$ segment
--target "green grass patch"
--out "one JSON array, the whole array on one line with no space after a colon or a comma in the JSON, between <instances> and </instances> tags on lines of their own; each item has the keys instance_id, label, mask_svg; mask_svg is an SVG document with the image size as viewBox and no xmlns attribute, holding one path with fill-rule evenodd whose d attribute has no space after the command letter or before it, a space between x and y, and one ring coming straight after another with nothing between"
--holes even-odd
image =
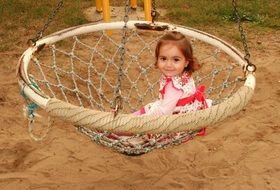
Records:
<instances>
[{"instance_id":1,"label":"green grass patch","mask_svg":"<svg viewBox=\"0 0 280 190\"><path fill-rule=\"evenodd\" d=\"M61 16L63 20L63 23L70 26L80 25L88 22L85 18L83 14L82 9L79 7L73 7L66 9L62 12L62 16Z\"/></svg>"},{"instance_id":2,"label":"green grass patch","mask_svg":"<svg viewBox=\"0 0 280 190\"><path fill-rule=\"evenodd\" d=\"M168 18L173 21L182 24L190 26L211 26L216 25L220 26L226 24L231 24L237 22L237 18L233 10L233 7L231 1L218 0L212 1L198 0L194 1L190 0L180 0L176 1L162 0L159 5L169 11L164 19ZM246 22L253 26L257 26L273 28L279 28L280 20L280 1L276 0L257 0L251 1L238 1L238 6L237 8L242 22Z\"/></svg>"},{"instance_id":3,"label":"green grass patch","mask_svg":"<svg viewBox=\"0 0 280 190\"><path fill-rule=\"evenodd\" d=\"M166 9L167 13L166 15L159 18L160 21L169 22L194 27L201 29L205 28L226 27L232 28L236 26L236 17L233 11L231 0L224 1L224 0L156 0L156 8ZM5 35L1 40L2 45L1 45L0 51L4 51L7 47L11 47L10 43L23 37L28 38L34 37L37 32L42 29L51 13L56 7L59 0L38 1L32 0L0 0L0 33ZM238 5L238 9L242 21L246 23L246 25L257 30L273 29L280 30L280 0L247 0L245 1L237 1ZM44 35L72 26L88 23L83 12L87 8L95 6L95 0L82 0L68 1L64 0L64 5L55 17L52 23L48 26ZM115 0L110 2L111 6L125 6L125 0ZM138 7L143 7L143 0L138 0ZM224 35L227 35L226 30Z\"/></svg>"}]
</instances>

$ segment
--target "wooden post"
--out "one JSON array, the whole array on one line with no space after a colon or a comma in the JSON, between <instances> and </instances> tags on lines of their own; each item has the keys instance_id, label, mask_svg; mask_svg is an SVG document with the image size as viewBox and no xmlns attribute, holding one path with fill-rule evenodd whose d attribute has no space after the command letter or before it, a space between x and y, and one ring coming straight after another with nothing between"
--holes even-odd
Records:
<instances>
[{"instance_id":1,"label":"wooden post","mask_svg":"<svg viewBox=\"0 0 280 190\"><path fill-rule=\"evenodd\" d=\"M110 11L109 0L102 0L102 4L103 14L103 19L105 22L109 22L111 19L110 15Z\"/></svg>"},{"instance_id":2,"label":"wooden post","mask_svg":"<svg viewBox=\"0 0 280 190\"><path fill-rule=\"evenodd\" d=\"M130 0L130 4L131 8L135 10L137 7L137 0Z\"/></svg>"},{"instance_id":3,"label":"wooden post","mask_svg":"<svg viewBox=\"0 0 280 190\"><path fill-rule=\"evenodd\" d=\"M102 0L96 0L96 11L99 13L103 12L102 11Z\"/></svg>"},{"instance_id":4,"label":"wooden post","mask_svg":"<svg viewBox=\"0 0 280 190\"><path fill-rule=\"evenodd\" d=\"M151 0L144 0L144 5L145 19L147 21L152 21L151 12Z\"/></svg>"},{"instance_id":5,"label":"wooden post","mask_svg":"<svg viewBox=\"0 0 280 190\"><path fill-rule=\"evenodd\" d=\"M109 0L102 0L103 17L104 22L109 22L111 21L110 10ZM106 30L107 35L112 35L112 31L110 30Z\"/></svg>"}]
</instances>

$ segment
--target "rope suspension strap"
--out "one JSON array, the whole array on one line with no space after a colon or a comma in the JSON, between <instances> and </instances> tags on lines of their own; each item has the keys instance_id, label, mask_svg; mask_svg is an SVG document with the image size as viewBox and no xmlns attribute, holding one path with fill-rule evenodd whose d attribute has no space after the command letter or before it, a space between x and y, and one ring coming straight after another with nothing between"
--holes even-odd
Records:
<instances>
[{"instance_id":1,"label":"rope suspension strap","mask_svg":"<svg viewBox=\"0 0 280 190\"><path fill-rule=\"evenodd\" d=\"M256 67L255 65L251 63L250 59L250 55L249 48L247 42L246 36L243 28L240 15L238 11L237 6L236 0L232 0L233 10L234 8L234 13L237 19L240 35L242 41L243 47L245 54L244 59L246 60L247 64L244 68L245 76L248 72L252 73L256 71Z\"/></svg>"},{"instance_id":2,"label":"rope suspension strap","mask_svg":"<svg viewBox=\"0 0 280 190\"><path fill-rule=\"evenodd\" d=\"M42 38L45 31L53 20L61 8L62 8L63 4L63 0L60 0L57 5L56 7L49 16L47 20L42 29L38 31L34 38L29 39L28 42L28 43L32 43L30 44L35 45L38 40Z\"/></svg>"}]
</instances>

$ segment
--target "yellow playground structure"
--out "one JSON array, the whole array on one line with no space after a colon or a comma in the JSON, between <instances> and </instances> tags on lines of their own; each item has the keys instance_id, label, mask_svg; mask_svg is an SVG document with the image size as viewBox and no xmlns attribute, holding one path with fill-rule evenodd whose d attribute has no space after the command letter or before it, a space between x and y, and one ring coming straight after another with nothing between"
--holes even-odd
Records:
<instances>
[{"instance_id":1,"label":"yellow playground structure","mask_svg":"<svg viewBox=\"0 0 280 190\"><path fill-rule=\"evenodd\" d=\"M103 14L103 18L104 22L108 22L111 21L110 9L109 0L96 0L96 11L100 13L102 12ZM144 0L144 8L145 20L148 21L152 21L151 10L151 5L152 7L151 0ZM136 9L137 7L137 0L130 0L130 6L132 9Z\"/></svg>"}]
</instances>

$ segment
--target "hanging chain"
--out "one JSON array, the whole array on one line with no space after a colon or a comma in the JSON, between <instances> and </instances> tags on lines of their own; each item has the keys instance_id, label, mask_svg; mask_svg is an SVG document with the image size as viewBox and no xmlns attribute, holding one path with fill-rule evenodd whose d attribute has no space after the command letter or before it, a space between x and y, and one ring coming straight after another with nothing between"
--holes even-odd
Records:
<instances>
[{"instance_id":1,"label":"hanging chain","mask_svg":"<svg viewBox=\"0 0 280 190\"><path fill-rule=\"evenodd\" d=\"M125 47L127 40L127 29L128 31L127 23L129 19L128 15L129 13L129 0L126 0L125 5L124 25L123 27L122 38L120 46L120 65L118 69L118 74L117 83L115 91L114 108L114 117L117 115L119 110L123 108L122 106L123 100L121 94L121 88L123 72L123 67L125 60Z\"/></svg>"},{"instance_id":2,"label":"hanging chain","mask_svg":"<svg viewBox=\"0 0 280 190\"><path fill-rule=\"evenodd\" d=\"M152 0L152 12L151 10L152 23L154 23L154 22L159 16L160 15L159 12L156 11L156 0Z\"/></svg>"},{"instance_id":3,"label":"hanging chain","mask_svg":"<svg viewBox=\"0 0 280 190\"><path fill-rule=\"evenodd\" d=\"M232 3L234 10L235 15L237 19L239 30L241 38L242 41L245 54L244 59L246 60L247 64L245 69L248 71L253 72L255 72L256 68L256 66L250 62L250 54L248 46L246 37L241 21L240 15L237 9L237 5L236 0L232 0Z\"/></svg>"},{"instance_id":4,"label":"hanging chain","mask_svg":"<svg viewBox=\"0 0 280 190\"><path fill-rule=\"evenodd\" d=\"M170 27L167 25L159 25L155 24L155 22L158 18L160 15L160 13L155 9L157 9L156 4L156 0L152 0L152 9L151 11L152 23L135 23L134 26L138 29L146 30L163 31L168 29Z\"/></svg>"},{"instance_id":5,"label":"hanging chain","mask_svg":"<svg viewBox=\"0 0 280 190\"><path fill-rule=\"evenodd\" d=\"M38 40L41 39L45 31L53 20L56 15L63 5L63 0L60 0L57 5L56 7L52 12L52 14L50 14L46 22L41 30L37 32L36 36L33 38L28 40L29 43L32 43L32 45L35 45Z\"/></svg>"}]
</instances>

